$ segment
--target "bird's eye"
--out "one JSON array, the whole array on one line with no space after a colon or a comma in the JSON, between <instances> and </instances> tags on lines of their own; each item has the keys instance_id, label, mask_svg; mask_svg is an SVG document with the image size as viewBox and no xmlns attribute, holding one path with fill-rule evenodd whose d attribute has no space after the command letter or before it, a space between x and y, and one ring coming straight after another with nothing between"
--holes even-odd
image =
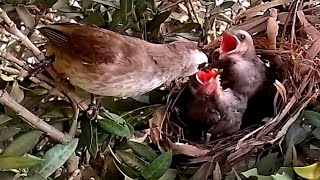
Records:
<instances>
[{"instance_id":1,"label":"bird's eye","mask_svg":"<svg viewBox=\"0 0 320 180\"><path fill-rule=\"evenodd\" d=\"M246 39L244 38L246 38L244 34L242 34L240 36L240 40L242 41Z\"/></svg>"}]
</instances>

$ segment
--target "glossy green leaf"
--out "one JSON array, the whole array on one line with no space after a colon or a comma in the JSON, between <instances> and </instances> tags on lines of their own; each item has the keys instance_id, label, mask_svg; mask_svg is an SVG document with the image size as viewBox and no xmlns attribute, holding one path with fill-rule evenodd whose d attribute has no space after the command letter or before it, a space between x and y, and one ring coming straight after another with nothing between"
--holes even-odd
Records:
<instances>
[{"instance_id":1,"label":"glossy green leaf","mask_svg":"<svg viewBox=\"0 0 320 180\"><path fill-rule=\"evenodd\" d=\"M320 128L317 128L312 132L315 137L320 140Z\"/></svg>"},{"instance_id":2,"label":"glossy green leaf","mask_svg":"<svg viewBox=\"0 0 320 180\"><path fill-rule=\"evenodd\" d=\"M88 9L92 6L93 2L92 0L82 0L81 3L83 9Z\"/></svg>"},{"instance_id":3,"label":"glossy green leaf","mask_svg":"<svg viewBox=\"0 0 320 180\"><path fill-rule=\"evenodd\" d=\"M270 175L277 171L282 165L282 159L280 158L278 158L278 153L276 152L277 153L272 153L265 156L258 161L256 167L257 165L259 175L266 175L264 176Z\"/></svg>"},{"instance_id":4,"label":"glossy green leaf","mask_svg":"<svg viewBox=\"0 0 320 180\"><path fill-rule=\"evenodd\" d=\"M128 1L130 0L120 0L120 13L121 19L123 23L127 22L128 14L127 15L128 9Z\"/></svg>"},{"instance_id":5,"label":"glossy green leaf","mask_svg":"<svg viewBox=\"0 0 320 180\"><path fill-rule=\"evenodd\" d=\"M9 139L15 135L20 132L20 128L12 127L0 127L0 142L3 141L5 141Z\"/></svg>"},{"instance_id":6,"label":"glossy green leaf","mask_svg":"<svg viewBox=\"0 0 320 180\"><path fill-rule=\"evenodd\" d=\"M175 169L168 169L165 173L161 178L158 179L161 180L176 180L176 178L179 173L179 171Z\"/></svg>"},{"instance_id":7,"label":"glossy green leaf","mask_svg":"<svg viewBox=\"0 0 320 180\"><path fill-rule=\"evenodd\" d=\"M103 17L100 13L92 12L90 13L88 13L90 14L79 22L81 23L90 24L94 24L98 26L103 26L105 23L105 21Z\"/></svg>"},{"instance_id":8,"label":"glossy green leaf","mask_svg":"<svg viewBox=\"0 0 320 180\"><path fill-rule=\"evenodd\" d=\"M8 171L6 172L0 172L0 179L3 180L13 180L16 174L12 172Z\"/></svg>"},{"instance_id":9,"label":"glossy green leaf","mask_svg":"<svg viewBox=\"0 0 320 180\"><path fill-rule=\"evenodd\" d=\"M3 114L1 115L0 116L0 125L4 124L12 119L12 118Z\"/></svg>"},{"instance_id":10,"label":"glossy green leaf","mask_svg":"<svg viewBox=\"0 0 320 180\"><path fill-rule=\"evenodd\" d=\"M141 171L145 168L148 164L135 155L133 153L122 150L120 150L116 152L116 155L122 159L122 161L130 167L136 170Z\"/></svg>"},{"instance_id":11,"label":"glossy green leaf","mask_svg":"<svg viewBox=\"0 0 320 180\"><path fill-rule=\"evenodd\" d=\"M305 121L319 128L320 128L320 113L313 111L305 110L303 116L305 119Z\"/></svg>"},{"instance_id":12,"label":"glossy green leaf","mask_svg":"<svg viewBox=\"0 0 320 180\"><path fill-rule=\"evenodd\" d=\"M311 131L311 128L310 130L303 127L298 123L293 123L289 129L286 134L285 141L287 145L291 143L295 145L301 143L308 135Z\"/></svg>"},{"instance_id":13,"label":"glossy green leaf","mask_svg":"<svg viewBox=\"0 0 320 180\"><path fill-rule=\"evenodd\" d=\"M140 143L132 141L129 141L128 144L129 146L134 152L143 157L149 161L151 162L155 159L157 158L157 154L152 148L145 144Z\"/></svg>"},{"instance_id":14,"label":"glossy green leaf","mask_svg":"<svg viewBox=\"0 0 320 180\"><path fill-rule=\"evenodd\" d=\"M226 1L224 2L218 7L222 10L224 10L228 8L230 8L236 3L233 1Z\"/></svg>"},{"instance_id":15,"label":"glossy green leaf","mask_svg":"<svg viewBox=\"0 0 320 180\"><path fill-rule=\"evenodd\" d=\"M123 175L133 179L136 179L140 177L141 176L139 172L129 167L123 163L121 163L114 159L115 160L113 160L115 164L118 169Z\"/></svg>"},{"instance_id":16,"label":"glossy green leaf","mask_svg":"<svg viewBox=\"0 0 320 180\"><path fill-rule=\"evenodd\" d=\"M169 168L172 162L172 152L171 150L169 151L164 153L159 156L148 166L144 169L141 173L144 178L148 180L156 180L160 178Z\"/></svg>"},{"instance_id":17,"label":"glossy green leaf","mask_svg":"<svg viewBox=\"0 0 320 180\"><path fill-rule=\"evenodd\" d=\"M36 2L40 4L45 8L49 8L53 6L58 0L36 0Z\"/></svg>"},{"instance_id":18,"label":"glossy green leaf","mask_svg":"<svg viewBox=\"0 0 320 180\"><path fill-rule=\"evenodd\" d=\"M200 24L196 23L187 23L185 24L181 27L181 28L176 31L173 32L176 33L187 33L194 29L198 28L199 26L200 28Z\"/></svg>"},{"instance_id":19,"label":"glossy green leaf","mask_svg":"<svg viewBox=\"0 0 320 180\"><path fill-rule=\"evenodd\" d=\"M214 163L212 162L207 162L203 164L199 169L190 179L191 180L204 179L208 179L208 177L212 172L214 169Z\"/></svg>"},{"instance_id":20,"label":"glossy green leaf","mask_svg":"<svg viewBox=\"0 0 320 180\"><path fill-rule=\"evenodd\" d=\"M130 134L130 130L126 124L122 125L116 122L109 119L103 119L98 121L99 126L106 132L117 136L125 137L129 137L131 133Z\"/></svg>"},{"instance_id":21,"label":"glossy green leaf","mask_svg":"<svg viewBox=\"0 0 320 180\"><path fill-rule=\"evenodd\" d=\"M293 177L292 177L286 173L284 171L282 174L278 174L278 173L275 175L271 175L272 179L275 180L293 180Z\"/></svg>"},{"instance_id":22,"label":"glossy green leaf","mask_svg":"<svg viewBox=\"0 0 320 180\"><path fill-rule=\"evenodd\" d=\"M272 180L274 179L270 176L263 176L258 174L258 172L257 168L252 168L254 169L251 169L247 171L240 173L243 175L247 178L251 177L255 177L259 179L260 180Z\"/></svg>"},{"instance_id":23,"label":"glossy green leaf","mask_svg":"<svg viewBox=\"0 0 320 180\"><path fill-rule=\"evenodd\" d=\"M115 1L109 0L94 0L92 1L97 2L105 5L119 9L120 9L120 6L119 1L113 0Z\"/></svg>"},{"instance_id":24,"label":"glossy green leaf","mask_svg":"<svg viewBox=\"0 0 320 180\"><path fill-rule=\"evenodd\" d=\"M157 28L170 16L171 12L172 11L166 11L164 12L159 14L154 17L151 21L147 22L146 27L147 27L147 31L151 32L152 31Z\"/></svg>"},{"instance_id":25,"label":"glossy green leaf","mask_svg":"<svg viewBox=\"0 0 320 180\"><path fill-rule=\"evenodd\" d=\"M29 168L37 165L43 162L45 160L36 157L30 156L20 157L22 156L0 156L0 169L3 170L13 169L22 168Z\"/></svg>"},{"instance_id":26,"label":"glossy green leaf","mask_svg":"<svg viewBox=\"0 0 320 180\"><path fill-rule=\"evenodd\" d=\"M29 29L34 27L35 25L35 19L31 13L29 11L24 5L19 5L16 9L17 12L20 18L25 24Z\"/></svg>"},{"instance_id":27,"label":"glossy green leaf","mask_svg":"<svg viewBox=\"0 0 320 180\"><path fill-rule=\"evenodd\" d=\"M60 144L55 145L44 154L43 159L45 159L45 162L42 163L38 166L32 169L35 171L42 175L42 176L46 178L50 176L53 173L68 160L68 159L74 152L76 148L78 143L78 139L73 139L73 140L69 142L70 143L64 145Z\"/></svg>"},{"instance_id":28,"label":"glossy green leaf","mask_svg":"<svg viewBox=\"0 0 320 180\"><path fill-rule=\"evenodd\" d=\"M10 92L10 96L18 103L20 103L24 98L24 92L19 86L18 82L16 81L15 80L12 86L12 88Z\"/></svg>"},{"instance_id":29,"label":"glossy green leaf","mask_svg":"<svg viewBox=\"0 0 320 180\"><path fill-rule=\"evenodd\" d=\"M42 132L35 130L36 131L31 131L20 136L12 143L5 149L2 155L11 156L18 156L26 154L28 152L34 148L37 143L39 139L42 134Z\"/></svg>"},{"instance_id":30,"label":"glossy green leaf","mask_svg":"<svg viewBox=\"0 0 320 180\"><path fill-rule=\"evenodd\" d=\"M319 179L320 177L320 162L316 163L315 163L311 165L303 167L294 167L294 171L300 176L306 179Z\"/></svg>"},{"instance_id":31,"label":"glossy green leaf","mask_svg":"<svg viewBox=\"0 0 320 180\"><path fill-rule=\"evenodd\" d=\"M110 147L109 145L109 149L111 153L111 154L113 157L113 161L116 166L121 173L126 177L133 178L131 179L135 179L141 176L139 172L131 168L126 165L125 164L125 163L120 162L119 158L115 155L113 151Z\"/></svg>"}]
</instances>

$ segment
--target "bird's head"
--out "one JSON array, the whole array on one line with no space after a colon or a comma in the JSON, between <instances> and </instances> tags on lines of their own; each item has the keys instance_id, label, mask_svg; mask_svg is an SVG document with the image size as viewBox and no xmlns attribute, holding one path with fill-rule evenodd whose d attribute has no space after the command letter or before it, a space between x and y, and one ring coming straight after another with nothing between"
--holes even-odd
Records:
<instances>
[{"instance_id":1,"label":"bird's head","mask_svg":"<svg viewBox=\"0 0 320 180\"><path fill-rule=\"evenodd\" d=\"M220 47L220 58L221 58L228 55L236 54L249 56L256 56L254 46L253 40L250 34L247 32L243 30L228 30L230 31L225 31L222 35L222 41Z\"/></svg>"},{"instance_id":2,"label":"bird's head","mask_svg":"<svg viewBox=\"0 0 320 180\"><path fill-rule=\"evenodd\" d=\"M211 95L215 94L220 95L220 90L221 92L220 85L220 79L219 75L221 72L221 70L215 69L210 69L206 68L201 70L195 74L196 83L194 83L190 86L192 86L191 91L196 95L202 94L207 95Z\"/></svg>"}]
</instances>

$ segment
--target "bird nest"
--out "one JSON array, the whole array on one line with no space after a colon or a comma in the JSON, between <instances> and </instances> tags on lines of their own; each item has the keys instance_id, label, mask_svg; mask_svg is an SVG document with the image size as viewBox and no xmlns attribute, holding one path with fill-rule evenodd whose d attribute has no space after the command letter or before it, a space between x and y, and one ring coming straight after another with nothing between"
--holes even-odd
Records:
<instances>
[{"instance_id":1,"label":"bird nest","mask_svg":"<svg viewBox=\"0 0 320 180\"><path fill-rule=\"evenodd\" d=\"M268 60L271 67L276 70L277 77L273 88L277 89L274 99L273 108L275 116L263 119L259 124L244 128L232 135L213 139L202 142L190 140L187 136L187 130L176 121L171 120L176 118L176 108L175 104L181 91L178 91L169 96L167 106L163 108L163 113L156 113L155 118L159 120L158 125L160 125L165 144L171 144L170 148L183 151L182 154L193 156L216 157L220 155L224 155L223 164L234 163L249 155L256 154L266 147L277 146L283 139L290 126L297 120L301 113L312 99L319 98L320 66L319 56L320 46L320 41L319 24L319 19L315 17L320 14L319 6L296 1L287 9L283 12L278 13L277 9L270 9L270 11L263 14L250 17L257 9L253 8L238 14L237 19L232 28L240 29L248 31L253 37L258 55ZM206 48L210 50L210 57L214 60L218 46L218 39L213 39ZM177 144L172 142L180 142L187 146L186 150L181 150ZM165 114L158 118L159 114Z\"/></svg>"}]
</instances>

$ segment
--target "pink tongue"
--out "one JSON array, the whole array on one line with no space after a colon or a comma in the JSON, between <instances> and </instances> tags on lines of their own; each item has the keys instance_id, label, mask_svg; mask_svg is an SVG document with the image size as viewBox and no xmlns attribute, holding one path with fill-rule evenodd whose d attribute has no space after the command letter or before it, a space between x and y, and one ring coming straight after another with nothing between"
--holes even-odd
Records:
<instances>
[{"instance_id":1,"label":"pink tongue","mask_svg":"<svg viewBox=\"0 0 320 180\"><path fill-rule=\"evenodd\" d=\"M237 48L238 44L238 42L236 38L231 34L227 32L224 32L222 36L223 38L222 37L221 50L224 52L228 52L233 50Z\"/></svg>"}]
</instances>

